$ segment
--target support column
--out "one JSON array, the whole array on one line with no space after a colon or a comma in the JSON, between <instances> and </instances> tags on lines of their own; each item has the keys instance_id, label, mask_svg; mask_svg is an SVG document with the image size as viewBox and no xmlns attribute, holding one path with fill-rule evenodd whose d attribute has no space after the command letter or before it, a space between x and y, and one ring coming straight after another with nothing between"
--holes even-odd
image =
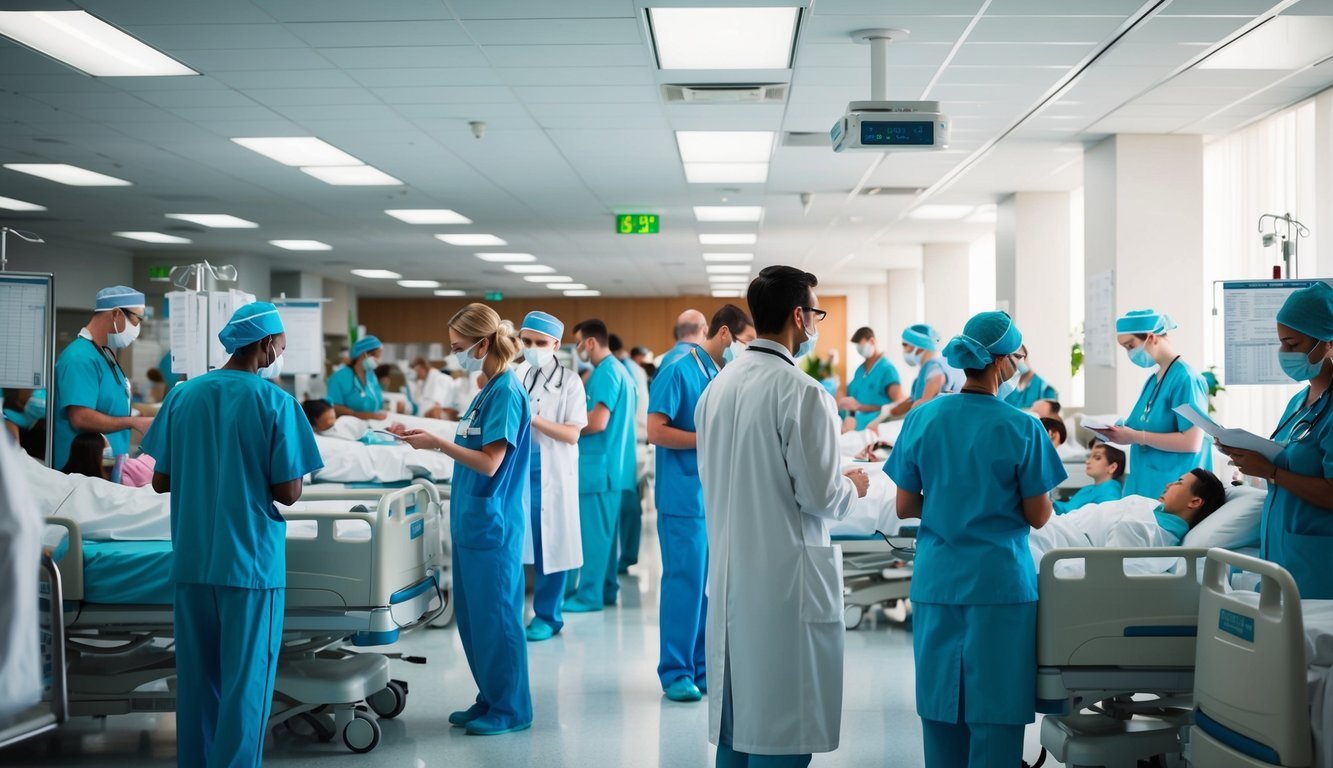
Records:
<instances>
[{"instance_id":1,"label":"support column","mask_svg":"<svg viewBox=\"0 0 1333 768\"><path fill-rule=\"evenodd\" d=\"M1023 192L1008 196L997 204L996 247L996 297L998 305L1011 313L1024 335L1031 366L1066 399L1072 393L1072 378L1068 364L1071 342L1069 285L1070 281L1070 194L1061 192Z\"/></svg>"},{"instance_id":2,"label":"support column","mask_svg":"<svg viewBox=\"0 0 1333 768\"><path fill-rule=\"evenodd\" d=\"M902 331L909 326L923 321L923 278L921 269L894 269L888 271L888 277L886 286L887 300L886 326L884 331L876 331L885 335L880 339L897 361Z\"/></svg>"},{"instance_id":3,"label":"support column","mask_svg":"<svg viewBox=\"0 0 1333 768\"><path fill-rule=\"evenodd\" d=\"M971 249L968 243L933 243L924 245L923 254L924 303L924 321L934 326L941 336L943 343L953 336L959 334L970 315Z\"/></svg>"},{"instance_id":4,"label":"support column","mask_svg":"<svg viewBox=\"0 0 1333 768\"><path fill-rule=\"evenodd\" d=\"M1333 244L1333 174L1323 172L1315 174L1315 190L1316 204L1313 222L1306 222L1311 227L1311 237L1303 240L1300 245L1300 276L1304 278L1327 278L1333 275L1333 247L1320 247L1324 243ZM1333 142L1325 138L1333 135L1333 91L1327 90L1318 95L1315 100L1315 136L1319 137L1315 142L1315 155L1314 168L1325 169L1333 167Z\"/></svg>"}]
</instances>

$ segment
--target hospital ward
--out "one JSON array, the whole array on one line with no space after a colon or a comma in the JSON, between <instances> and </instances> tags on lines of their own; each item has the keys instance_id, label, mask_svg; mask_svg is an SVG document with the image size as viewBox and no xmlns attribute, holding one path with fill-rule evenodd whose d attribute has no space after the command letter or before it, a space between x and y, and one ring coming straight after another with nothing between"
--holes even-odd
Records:
<instances>
[{"instance_id":1,"label":"hospital ward","mask_svg":"<svg viewBox=\"0 0 1333 768\"><path fill-rule=\"evenodd\" d=\"M1333 768L1333 0L0 0L0 767L274 768Z\"/></svg>"}]
</instances>

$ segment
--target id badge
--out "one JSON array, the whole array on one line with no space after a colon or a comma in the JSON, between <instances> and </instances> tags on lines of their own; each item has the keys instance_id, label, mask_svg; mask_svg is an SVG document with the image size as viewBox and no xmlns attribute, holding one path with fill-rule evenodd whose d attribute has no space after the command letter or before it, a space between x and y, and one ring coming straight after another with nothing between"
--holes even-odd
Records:
<instances>
[{"instance_id":1,"label":"id badge","mask_svg":"<svg viewBox=\"0 0 1333 768\"><path fill-rule=\"evenodd\" d=\"M457 436L464 437L469 434L470 426L472 422L470 418L465 418L459 422L456 434Z\"/></svg>"}]
</instances>

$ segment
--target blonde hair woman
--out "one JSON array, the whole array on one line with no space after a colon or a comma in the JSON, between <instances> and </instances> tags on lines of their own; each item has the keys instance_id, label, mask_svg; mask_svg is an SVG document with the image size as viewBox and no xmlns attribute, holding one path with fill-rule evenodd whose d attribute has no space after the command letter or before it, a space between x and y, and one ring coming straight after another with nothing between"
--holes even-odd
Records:
<instances>
[{"instance_id":1,"label":"blonde hair woman","mask_svg":"<svg viewBox=\"0 0 1333 768\"><path fill-rule=\"evenodd\" d=\"M476 735L492 735L527 729L532 719L524 625L524 580L522 558L525 522L529 513L530 408L527 394L509 366L521 346L512 326L486 305L471 303L449 321L449 336L455 362L470 375L481 371L487 382L463 413L453 443L418 429L403 436L412 447L438 449L456 461L452 490L450 531L453 544L453 594L460 638L479 693L473 706L449 715L449 722Z\"/></svg>"}]
</instances>

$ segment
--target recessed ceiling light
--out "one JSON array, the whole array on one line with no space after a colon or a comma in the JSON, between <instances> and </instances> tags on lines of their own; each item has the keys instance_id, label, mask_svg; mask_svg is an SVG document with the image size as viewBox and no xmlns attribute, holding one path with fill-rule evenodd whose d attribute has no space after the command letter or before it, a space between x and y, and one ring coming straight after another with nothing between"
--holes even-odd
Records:
<instances>
[{"instance_id":1,"label":"recessed ceiling light","mask_svg":"<svg viewBox=\"0 0 1333 768\"><path fill-rule=\"evenodd\" d=\"M909 212L908 217L919 220L956 220L961 219L973 212L976 206L968 205L936 205L922 205Z\"/></svg>"},{"instance_id":2,"label":"recessed ceiling light","mask_svg":"<svg viewBox=\"0 0 1333 768\"><path fill-rule=\"evenodd\" d=\"M741 292L733 290L713 290L711 293L712 297L717 298L737 298L741 296Z\"/></svg>"},{"instance_id":3,"label":"recessed ceiling light","mask_svg":"<svg viewBox=\"0 0 1333 768\"><path fill-rule=\"evenodd\" d=\"M212 228L257 228L259 224L233 216L224 214L165 214L166 218L185 221Z\"/></svg>"},{"instance_id":4,"label":"recessed ceiling light","mask_svg":"<svg viewBox=\"0 0 1333 768\"><path fill-rule=\"evenodd\" d=\"M593 297L600 296L601 292L597 290L581 289L583 290L565 290L562 294L568 297Z\"/></svg>"},{"instance_id":5,"label":"recessed ceiling light","mask_svg":"<svg viewBox=\"0 0 1333 768\"><path fill-rule=\"evenodd\" d=\"M775 133L770 131L676 131L675 136L683 163L745 163L749 162L766 163L770 160L774 141Z\"/></svg>"},{"instance_id":6,"label":"recessed ceiling light","mask_svg":"<svg viewBox=\"0 0 1333 768\"><path fill-rule=\"evenodd\" d=\"M757 235L750 233L725 233L723 234L703 234L699 235L699 241L701 245L754 245L757 241Z\"/></svg>"},{"instance_id":7,"label":"recessed ceiling light","mask_svg":"<svg viewBox=\"0 0 1333 768\"><path fill-rule=\"evenodd\" d=\"M587 284L577 283L552 283L547 285L547 287L554 290L584 290L588 288Z\"/></svg>"},{"instance_id":8,"label":"recessed ceiling light","mask_svg":"<svg viewBox=\"0 0 1333 768\"><path fill-rule=\"evenodd\" d=\"M288 250L299 251L325 251L332 250L332 246L320 241L312 240L269 240L269 244Z\"/></svg>"},{"instance_id":9,"label":"recessed ceiling light","mask_svg":"<svg viewBox=\"0 0 1333 768\"><path fill-rule=\"evenodd\" d=\"M441 282L434 280L421 280L409 279L407 280L398 280L397 284L402 287L407 288L438 288Z\"/></svg>"},{"instance_id":10,"label":"recessed ceiling light","mask_svg":"<svg viewBox=\"0 0 1333 768\"><path fill-rule=\"evenodd\" d=\"M551 274L555 272L554 268L549 266L536 264L521 264L517 265L507 265L503 268L511 273L520 274Z\"/></svg>"},{"instance_id":11,"label":"recessed ceiling light","mask_svg":"<svg viewBox=\"0 0 1333 768\"><path fill-rule=\"evenodd\" d=\"M515 263L536 262L536 256L526 253L476 253L476 257L484 261L495 263Z\"/></svg>"},{"instance_id":12,"label":"recessed ceiling light","mask_svg":"<svg viewBox=\"0 0 1333 768\"><path fill-rule=\"evenodd\" d=\"M977 207L971 215L966 218L966 221L970 223L995 223L997 219L997 211L994 203Z\"/></svg>"},{"instance_id":13,"label":"recessed ceiling light","mask_svg":"<svg viewBox=\"0 0 1333 768\"><path fill-rule=\"evenodd\" d=\"M0 197L0 208L9 210L20 211L44 211L48 209L43 206L7 197Z\"/></svg>"},{"instance_id":14,"label":"recessed ceiling light","mask_svg":"<svg viewBox=\"0 0 1333 768\"><path fill-rule=\"evenodd\" d=\"M187 244L193 242L189 239L157 232L145 231L123 231L113 233L115 236L150 243L169 244Z\"/></svg>"},{"instance_id":15,"label":"recessed ceiling light","mask_svg":"<svg viewBox=\"0 0 1333 768\"><path fill-rule=\"evenodd\" d=\"M398 279L403 276L396 272L380 269L352 269L351 274L360 277L374 279Z\"/></svg>"},{"instance_id":16,"label":"recessed ceiling light","mask_svg":"<svg viewBox=\"0 0 1333 768\"><path fill-rule=\"evenodd\" d=\"M533 283L567 283L572 282L572 278L568 276L556 275L530 275L523 278L525 281Z\"/></svg>"},{"instance_id":17,"label":"recessed ceiling light","mask_svg":"<svg viewBox=\"0 0 1333 768\"><path fill-rule=\"evenodd\" d=\"M0 12L0 34L92 76L104 77L180 76L200 74L178 61L121 30L82 10L63 11L18 11Z\"/></svg>"},{"instance_id":18,"label":"recessed ceiling light","mask_svg":"<svg viewBox=\"0 0 1333 768\"><path fill-rule=\"evenodd\" d=\"M391 209L384 212L389 215L410 224L436 224L440 225L457 224L471 224L472 220L450 209Z\"/></svg>"},{"instance_id":19,"label":"recessed ceiling light","mask_svg":"<svg viewBox=\"0 0 1333 768\"><path fill-rule=\"evenodd\" d=\"M723 284L748 283L751 279L746 275L709 274L709 279L710 283L719 284Z\"/></svg>"},{"instance_id":20,"label":"recessed ceiling light","mask_svg":"<svg viewBox=\"0 0 1333 768\"><path fill-rule=\"evenodd\" d=\"M358 166L364 164L359 159L316 137L254 137L252 138L231 138L233 142L285 165L296 167Z\"/></svg>"},{"instance_id":21,"label":"recessed ceiling light","mask_svg":"<svg viewBox=\"0 0 1333 768\"><path fill-rule=\"evenodd\" d=\"M763 206L695 206L693 210L697 220L701 222L758 222L763 216Z\"/></svg>"},{"instance_id":22,"label":"recessed ceiling light","mask_svg":"<svg viewBox=\"0 0 1333 768\"><path fill-rule=\"evenodd\" d=\"M376 168L366 165L355 166L309 167L300 167L301 171L330 185L347 186L380 186L403 185L402 181Z\"/></svg>"},{"instance_id":23,"label":"recessed ceiling light","mask_svg":"<svg viewBox=\"0 0 1333 768\"><path fill-rule=\"evenodd\" d=\"M507 245L506 241L492 234L435 234L436 238L448 244L458 246L500 246Z\"/></svg>"},{"instance_id":24,"label":"recessed ceiling light","mask_svg":"<svg viewBox=\"0 0 1333 768\"><path fill-rule=\"evenodd\" d=\"M73 186L130 186L132 182L67 164L35 163L13 163L3 165L8 169Z\"/></svg>"},{"instance_id":25,"label":"recessed ceiling light","mask_svg":"<svg viewBox=\"0 0 1333 768\"><path fill-rule=\"evenodd\" d=\"M456 289L444 289L434 291L434 295L438 297L460 297L466 295L464 291Z\"/></svg>"},{"instance_id":26,"label":"recessed ceiling light","mask_svg":"<svg viewBox=\"0 0 1333 768\"><path fill-rule=\"evenodd\" d=\"M687 183L765 183L768 178L769 163L699 163L685 162L684 167Z\"/></svg>"},{"instance_id":27,"label":"recessed ceiling light","mask_svg":"<svg viewBox=\"0 0 1333 768\"><path fill-rule=\"evenodd\" d=\"M710 264L705 267L707 273L712 274L748 274L752 271L752 267L748 265L714 264Z\"/></svg>"},{"instance_id":28,"label":"recessed ceiling light","mask_svg":"<svg viewBox=\"0 0 1333 768\"><path fill-rule=\"evenodd\" d=\"M660 69L785 69L791 66L799 8L765 8L649 8L648 15Z\"/></svg>"},{"instance_id":29,"label":"recessed ceiling light","mask_svg":"<svg viewBox=\"0 0 1333 768\"><path fill-rule=\"evenodd\" d=\"M754 259L754 253L729 253L707 252L702 255L704 262L748 262Z\"/></svg>"}]
</instances>

